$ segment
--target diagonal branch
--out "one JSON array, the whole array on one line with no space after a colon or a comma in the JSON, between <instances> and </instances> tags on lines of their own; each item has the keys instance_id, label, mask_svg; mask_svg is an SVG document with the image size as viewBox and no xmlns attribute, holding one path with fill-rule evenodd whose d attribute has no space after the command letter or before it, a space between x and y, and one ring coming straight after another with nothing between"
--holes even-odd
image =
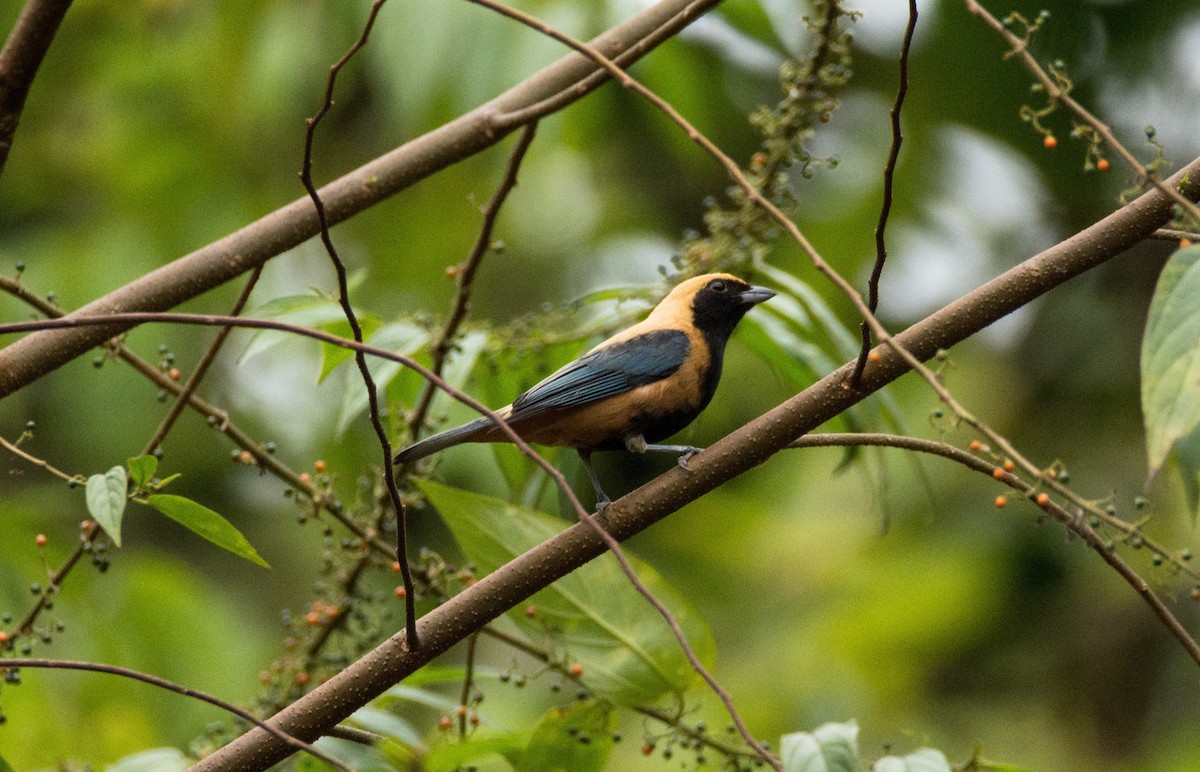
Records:
<instances>
[{"instance_id":1,"label":"diagonal branch","mask_svg":"<svg viewBox=\"0 0 1200 772\"><path fill-rule=\"evenodd\" d=\"M898 88L893 107L889 110L892 136L890 148L883 175L882 201L875 233L876 259L869 279L867 305L872 314L877 312L879 297L879 285L887 255L885 233L893 201L894 178L903 139L901 128L901 112L908 88L908 69L909 55L918 17L917 0L909 0L909 18L903 38L899 56ZM861 325L861 352L851 379L851 386L857 386L865 369L871 346L871 331L869 323L864 319Z\"/></svg>"},{"instance_id":2,"label":"diagonal branch","mask_svg":"<svg viewBox=\"0 0 1200 772\"><path fill-rule=\"evenodd\" d=\"M281 741L298 750L302 750L344 772L350 772L350 768L310 744L282 732L248 712L229 702L193 688L175 683L154 675L119 666L83 661L28 658L9 658L2 660L0 671L14 671L20 668L62 669L94 672L118 676L143 682L159 688L202 701L220 708L270 733Z\"/></svg>"},{"instance_id":3,"label":"diagonal branch","mask_svg":"<svg viewBox=\"0 0 1200 772\"><path fill-rule=\"evenodd\" d=\"M608 549L586 523L578 523L482 579L418 620L423 648L418 652L407 651L399 633L269 720L297 737L314 737L513 606ZM689 462L690 470L673 469L612 504L597 520L618 540L629 538L719 485L759 465L793 441L909 371L908 364L895 356L867 367L861 390L846 389L845 383L855 364L848 363L801 393L709 447ZM1018 265L895 336L896 343L923 360L963 340L1056 287L1118 255L1170 220L1173 201L1154 189L1075 236ZM197 772L276 763L289 755L288 747L257 728L223 747L194 767ZM1200 194L1200 161L1196 159L1167 182L1191 197Z\"/></svg>"},{"instance_id":4,"label":"diagonal branch","mask_svg":"<svg viewBox=\"0 0 1200 772\"><path fill-rule=\"evenodd\" d=\"M326 206L330 225L335 225L451 165L492 146L527 122L561 109L592 91L610 78L607 72L584 56L572 52L492 100L429 133L416 138L324 186L319 193ZM310 198L306 195L225 237L145 275L72 313L79 316L129 310L164 311L222 284L319 233L318 222ZM10 394L128 328L127 326L92 327L31 335L0 350L0 399ZM721 0L662 0L592 40L592 44L626 66L718 4Z\"/></svg>"},{"instance_id":5,"label":"diagonal branch","mask_svg":"<svg viewBox=\"0 0 1200 772\"><path fill-rule=\"evenodd\" d=\"M862 446L867 445L897 448L941 456L1000 481L1034 502L1052 517L1078 536L1120 575L1143 599L1168 630L1179 642L1196 663L1200 665L1200 646L1161 599L1153 591L1145 580L1117 554L1081 516L1072 515L1035 485L1029 484L1016 475L1007 472L998 477L993 463L947 443L907 436L873 433L842 433L838 434L810 434L790 444L791 448Z\"/></svg>"},{"instance_id":6,"label":"diagonal branch","mask_svg":"<svg viewBox=\"0 0 1200 772\"><path fill-rule=\"evenodd\" d=\"M478 235L469 255L458 271L457 278L458 289L453 306L443 328L430 347L432 363L430 370L440 375L455 336L469 309L474 276L491 243L491 238L497 217L509 194L517 183L517 174L524 157L535 136L537 123L528 123L510 154L504 177L483 210L483 221ZM424 423L435 391L433 383L427 383L410 420L412 437L415 441Z\"/></svg>"},{"instance_id":7,"label":"diagonal branch","mask_svg":"<svg viewBox=\"0 0 1200 772\"><path fill-rule=\"evenodd\" d=\"M71 0L29 0L23 8L0 54L0 173L3 172L32 82L65 15L71 4Z\"/></svg>"}]
</instances>

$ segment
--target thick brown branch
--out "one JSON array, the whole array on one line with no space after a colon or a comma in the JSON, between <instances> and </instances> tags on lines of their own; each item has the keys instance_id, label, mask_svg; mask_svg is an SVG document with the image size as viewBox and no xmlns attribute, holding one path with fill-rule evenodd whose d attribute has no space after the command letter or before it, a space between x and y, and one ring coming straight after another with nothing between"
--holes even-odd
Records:
<instances>
[{"instance_id":1,"label":"thick brown branch","mask_svg":"<svg viewBox=\"0 0 1200 772\"><path fill-rule=\"evenodd\" d=\"M365 703L513 606L606 550L606 545L586 523L577 523L533 550L523 554L419 619L422 647L418 653L405 650L402 634L397 634L270 720L299 738L314 738ZM854 365L850 362L794 397L690 459L689 470L674 469L612 504L599 519L615 538L627 539L726 481L761 464L785 446L907 372L909 367L897 356L867 365L860 390L850 390L846 383ZM962 340L1069 280L1107 261L1146 237L1171 217L1171 201L1159 191L1151 191L1088 229L1017 266L895 336L898 344L924 360ZM288 747L261 730L253 730L196 765L197 772L232 768L265 768L287 756ZM1190 197L1200 194L1200 158L1168 181Z\"/></svg>"},{"instance_id":2,"label":"thick brown branch","mask_svg":"<svg viewBox=\"0 0 1200 772\"><path fill-rule=\"evenodd\" d=\"M4 169L31 84L62 21L71 4L71 0L29 0L22 10L0 54L0 173Z\"/></svg>"},{"instance_id":3,"label":"thick brown branch","mask_svg":"<svg viewBox=\"0 0 1200 772\"><path fill-rule=\"evenodd\" d=\"M489 147L520 126L581 98L608 79L608 73L586 57L572 52L496 98L433 131L415 139L324 186L319 193L326 206L330 225L337 224L444 168ZM78 315L100 314L121 310L165 310L216 287L317 234L319 225L310 198L306 195L229 235L152 272L73 312ZM84 328L31 335L0 350L0 399L128 328L117 326ZM662 0L643 12L597 37L592 44L626 66L721 2L717 0ZM510 118L519 113L519 123Z\"/></svg>"}]
</instances>

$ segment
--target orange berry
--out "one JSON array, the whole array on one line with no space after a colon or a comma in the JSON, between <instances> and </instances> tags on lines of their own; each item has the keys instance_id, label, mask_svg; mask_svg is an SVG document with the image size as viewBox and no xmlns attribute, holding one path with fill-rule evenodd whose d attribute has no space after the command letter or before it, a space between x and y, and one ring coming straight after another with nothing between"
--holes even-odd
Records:
<instances>
[{"instance_id":1,"label":"orange berry","mask_svg":"<svg viewBox=\"0 0 1200 772\"><path fill-rule=\"evenodd\" d=\"M442 732L449 731L453 725L453 721L449 716L443 715L438 719L438 727Z\"/></svg>"},{"instance_id":2,"label":"orange berry","mask_svg":"<svg viewBox=\"0 0 1200 772\"><path fill-rule=\"evenodd\" d=\"M460 267L455 264L446 267L445 272L446 277L452 279L456 279L460 272Z\"/></svg>"},{"instance_id":3,"label":"orange berry","mask_svg":"<svg viewBox=\"0 0 1200 772\"><path fill-rule=\"evenodd\" d=\"M248 451L242 451L239 455L239 461L246 465L250 465L254 463L254 458L252 454Z\"/></svg>"},{"instance_id":4,"label":"orange berry","mask_svg":"<svg viewBox=\"0 0 1200 772\"><path fill-rule=\"evenodd\" d=\"M0 630L0 645L7 644L10 639L9 635L6 631Z\"/></svg>"},{"instance_id":5,"label":"orange berry","mask_svg":"<svg viewBox=\"0 0 1200 772\"><path fill-rule=\"evenodd\" d=\"M307 685L311 680L311 674L305 671L296 672L295 679L296 683L301 686Z\"/></svg>"},{"instance_id":6,"label":"orange berry","mask_svg":"<svg viewBox=\"0 0 1200 772\"><path fill-rule=\"evenodd\" d=\"M1058 143L1056 137L1052 135L1046 135L1043 140L1043 144L1046 149L1052 149L1056 148Z\"/></svg>"},{"instance_id":7,"label":"orange berry","mask_svg":"<svg viewBox=\"0 0 1200 772\"><path fill-rule=\"evenodd\" d=\"M1056 470L1052 468L1046 469L1045 476L1049 479L1056 479L1058 475Z\"/></svg>"},{"instance_id":8,"label":"orange berry","mask_svg":"<svg viewBox=\"0 0 1200 772\"><path fill-rule=\"evenodd\" d=\"M1110 162L1105 158L1100 158L1096 163L1096 167L1098 171L1103 172L1108 171L1110 167Z\"/></svg>"},{"instance_id":9,"label":"orange berry","mask_svg":"<svg viewBox=\"0 0 1200 772\"><path fill-rule=\"evenodd\" d=\"M340 607L337 605L329 605L324 609L324 613L327 618L331 620L335 619L340 615L341 611Z\"/></svg>"},{"instance_id":10,"label":"orange berry","mask_svg":"<svg viewBox=\"0 0 1200 772\"><path fill-rule=\"evenodd\" d=\"M302 485L306 486L310 486L312 481L312 477L309 473L305 472L299 475L299 481Z\"/></svg>"},{"instance_id":11,"label":"orange berry","mask_svg":"<svg viewBox=\"0 0 1200 772\"><path fill-rule=\"evenodd\" d=\"M402 585L395 587L395 594L397 598L406 598L406 588Z\"/></svg>"},{"instance_id":12,"label":"orange berry","mask_svg":"<svg viewBox=\"0 0 1200 772\"><path fill-rule=\"evenodd\" d=\"M325 473L327 466L325 460L319 459L313 463L314 470L318 473Z\"/></svg>"},{"instance_id":13,"label":"orange berry","mask_svg":"<svg viewBox=\"0 0 1200 772\"><path fill-rule=\"evenodd\" d=\"M173 367L167 373L169 378L174 381L179 381L181 378L181 371L177 368Z\"/></svg>"},{"instance_id":14,"label":"orange berry","mask_svg":"<svg viewBox=\"0 0 1200 772\"><path fill-rule=\"evenodd\" d=\"M1046 507L1050 502L1050 498L1048 494L1044 492L1040 492L1037 496L1035 500L1038 505L1042 507Z\"/></svg>"},{"instance_id":15,"label":"orange berry","mask_svg":"<svg viewBox=\"0 0 1200 772\"><path fill-rule=\"evenodd\" d=\"M1193 242L1187 238L1182 238L1180 241L1179 246L1181 249L1186 248L1192 246Z\"/></svg>"},{"instance_id":16,"label":"orange berry","mask_svg":"<svg viewBox=\"0 0 1200 772\"><path fill-rule=\"evenodd\" d=\"M867 359L869 362L876 363L880 362L882 358L881 354L877 350L873 350L868 353Z\"/></svg>"},{"instance_id":17,"label":"orange berry","mask_svg":"<svg viewBox=\"0 0 1200 772\"><path fill-rule=\"evenodd\" d=\"M455 710L455 715L460 717L464 717L467 713L467 707L464 705L458 705Z\"/></svg>"},{"instance_id":18,"label":"orange berry","mask_svg":"<svg viewBox=\"0 0 1200 772\"><path fill-rule=\"evenodd\" d=\"M1200 587L1192 589L1191 596L1194 601L1200 601Z\"/></svg>"},{"instance_id":19,"label":"orange berry","mask_svg":"<svg viewBox=\"0 0 1200 772\"><path fill-rule=\"evenodd\" d=\"M997 480L1003 480L1005 477L1005 471L1001 467L997 467L993 469L992 474L993 478Z\"/></svg>"},{"instance_id":20,"label":"orange berry","mask_svg":"<svg viewBox=\"0 0 1200 772\"><path fill-rule=\"evenodd\" d=\"M319 612L315 611L310 611L305 616L305 622L311 626L314 626L319 624L321 620L321 616Z\"/></svg>"},{"instance_id":21,"label":"orange berry","mask_svg":"<svg viewBox=\"0 0 1200 772\"><path fill-rule=\"evenodd\" d=\"M469 717L469 721L472 726L478 726L480 722L480 718L477 714L473 714Z\"/></svg>"},{"instance_id":22,"label":"orange berry","mask_svg":"<svg viewBox=\"0 0 1200 772\"><path fill-rule=\"evenodd\" d=\"M1001 467L1007 472L1013 472L1015 468L1015 463L1010 459L1005 459Z\"/></svg>"},{"instance_id":23,"label":"orange berry","mask_svg":"<svg viewBox=\"0 0 1200 772\"><path fill-rule=\"evenodd\" d=\"M35 542L38 547L44 547L47 542L47 538L45 534L38 533L35 538Z\"/></svg>"},{"instance_id":24,"label":"orange berry","mask_svg":"<svg viewBox=\"0 0 1200 772\"><path fill-rule=\"evenodd\" d=\"M537 615L537 607L531 604L527 605L524 611L526 617L531 618L535 618Z\"/></svg>"},{"instance_id":25,"label":"orange berry","mask_svg":"<svg viewBox=\"0 0 1200 772\"><path fill-rule=\"evenodd\" d=\"M1002 496L997 496L994 503L997 508L1002 508L1006 507L1007 503L1007 498L1001 495Z\"/></svg>"},{"instance_id":26,"label":"orange berry","mask_svg":"<svg viewBox=\"0 0 1200 772\"><path fill-rule=\"evenodd\" d=\"M569 668L569 671L572 676L577 677L581 676L584 669L581 663L576 662L571 664Z\"/></svg>"},{"instance_id":27,"label":"orange berry","mask_svg":"<svg viewBox=\"0 0 1200 772\"><path fill-rule=\"evenodd\" d=\"M391 569L392 573L400 573L402 568L399 561L393 561L391 565Z\"/></svg>"},{"instance_id":28,"label":"orange berry","mask_svg":"<svg viewBox=\"0 0 1200 772\"><path fill-rule=\"evenodd\" d=\"M980 441L976 439L977 440L971 440L968 446L968 450L973 453L982 450L983 445Z\"/></svg>"},{"instance_id":29,"label":"orange berry","mask_svg":"<svg viewBox=\"0 0 1200 772\"><path fill-rule=\"evenodd\" d=\"M643 756L649 756L655 751L655 746L651 743L647 742L642 747L641 751Z\"/></svg>"}]
</instances>

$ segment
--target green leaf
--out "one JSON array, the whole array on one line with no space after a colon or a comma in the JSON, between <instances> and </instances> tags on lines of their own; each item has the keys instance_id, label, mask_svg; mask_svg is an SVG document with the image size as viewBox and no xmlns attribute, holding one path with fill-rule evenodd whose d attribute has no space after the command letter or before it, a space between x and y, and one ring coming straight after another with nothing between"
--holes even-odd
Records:
<instances>
[{"instance_id":1,"label":"green leaf","mask_svg":"<svg viewBox=\"0 0 1200 772\"><path fill-rule=\"evenodd\" d=\"M14 772L13 767L0 755L0 772Z\"/></svg>"},{"instance_id":2,"label":"green leaf","mask_svg":"<svg viewBox=\"0 0 1200 772\"><path fill-rule=\"evenodd\" d=\"M381 327L368 341L373 345L400 354L411 355L427 341L428 333L422 328L406 322L398 322ZM348 381L336 426L337 433L340 437L354 420L368 408L368 396L359 371L355 370L347 374ZM368 360L368 369L378 389L382 391L404 366L396 362L371 356Z\"/></svg>"},{"instance_id":3,"label":"green leaf","mask_svg":"<svg viewBox=\"0 0 1200 772\"><path fill-rule=\"evenodd\" d=\"M103 474L95 474L88 478L85 489L87 509L92 517L103 529L119 548L121 544L121 522L127 499L127 480L125 468L121 466L116 466Z\"/></svg>"},{"instance_id":4,"label":"green leaf","mask_svg":"<svg viewBox=\"0 0 1200 772\"><path fill-rule=\"evenodd\" d=\"M1146 431L1149 469L1152 477L1160 470L1170 452L1180 441L1200 428L1200 287L1200 245L1176 251L1163 268L1151 303L1142 346L1142 402ZM1182 469L1185 476L1196 476L1197 468ZM1195 459L1189 454L1189 459L1181 459L1181 464L1190 465Z\"/></svg>"},{"instance_id":5,"label":"green leaf","mask_svg":"<svg viewBox=\"0 0 1200 772\"><path fill-rule=\"evenodd\" d=\"M137 457L131 458L127 460L127 466L129 473L129 477L135 487L139 488L147 484L153 477L158 465L158 458L152 455L144 455Z\"/></svg>"},{"instance_id":6,"label":"green leaf","mask_svg":"<svg viewBox=\"0 0 1200 772\"><path fill-rule=\"evenodd\" d=\"M254 310L249 316L283 322L299 326L323 330L349 338L349 326L340 303L332 297L314 294L279 297L271 300ZM278 330L258 330L252 335L239 359L240 363L287 340L296 339L294 334ZM378 327L378 320L370 315L361 313L355 310L364 329Z\"/></svg>"},{"instance_id":7,"label":"green leaf","mask_svg":"<svg viewBox=\"0 0 1200 772\"><path fill-rule=\"evenodd\" d=\"M359 709L349 716L349 721L363 729L385 737L393 739L407 746L424 752L426 746L420 735L412 725L404 719L389 711L367 706Z\"/></svg>"},{"instance_id":8,"label":"green leaf","mask_svg":"<svg viewBox=\"0 0 1200 772\"><path fill-rule=\"evenodd\" d=\"M889 756L881 758L872 765L872 772L952 772L952 767L942 752L932 748L922 748L903 757Z\"/></svg>"},{"instance_id":9,"label":"green leaf","mask_svg":"<svg viewBox=\"0 0 1200 772\"><path fill-rule=\"evenodd\" d=\"M318 383L322 382L340 365L354 358L355 350L345 347L322 342L321 346L322 356L321 369L318 375ZM347 319L343 319L325 326L321 329L327 332L349 340L353 340L353 331ZM358 319L364 341L369 341L373 333L377 331L381 323L377 316L367 315Z\"/></svg>"},{"instance_id":10,"label":"green leaf","mask_svg":"<svg viewBox=\"0 0 1200 772\"><path fill-rule=\"evenodd\" d=\"M461 390L475 366L489 338L488 333L481 331L472 331L462 336L458 341L443 370L443 379L452 387ZM434 413L444 410L447 403L454 399L440 389L434 395L430 409Z\"/></svg>"},{"instance_id":11,"label":"green leaf","mask_svg":"<svg viewBox=\"0 0 1200 772\"><path fill-rule=\"evenodd\" d=\"M525 772L589 772L602 770L613 748L612 734L614 723L613 711L608 703L597 701L583 701L564 708L554 708L549 711L534 730L516 768Z\"/></svg>"},{"instance_id":12,"label":"green leaf","mask_svg":"<svg viewBox=\"0 0 1200 772\"><path fill-rule=\"evenodd\" d=\"M625 706L647 704L670 692L682 692L697 678L665 622L630 584L612 556L601 556L534 595L529 602L538 611L532 619L520 610L509 615L537 646L553 641L571 661L582 664L586 683L598 694ZM566 523L542 513L512 505L499 500L421 480L421 489L441 514L466 556L478 565L482 573L488 573L560 532ZM715 658L715 644L709 627L685 599L650 567L631 557L631 562L642 581L675 615L701 661L710 666Z\"/></svg>"},{"instance_id":13,"label":"green leaf","mask_svg":"<svg viewBox=\"0 0 1200 772\"><path fill-rule=\"evenodd\" d=\"M826 723L810 733L800 732L781 737L781 759L785 772L859 772L860 768L857 756L858 750L857 745L858 727L855 721L843 723Z\"/></svg>"},{"instance_id":14,"label":"green leaf","mask_svg":"<svg viewBox=\"0 0 1200 772\"><path fill-rule=\"evenodd\" d=\"M106 772L182 772L188 768L189 762L187 758L180 750L173 748L157 748L139 752L122 758L111 764L105 766Z\"/></svg>"},{"instance_id":15,"label":"green leaf","mask_svg":"<svg viewBox=\"0 0 1200 772\"><path fill-rule=\"evenodd\" d=\"M1187 504L1193 516L1193 521L1200 513L1200 428L1177 442L1175 455Z\"/></svg>"},{"instance_id":16,"label":"green leaf","mask_svg":"<svg viewBox=\"0 0 1200 772\"><path fill-rule=\"evenodd\" d=\"M425 772L460 772L464 767L477 765L482 759L498 756L511 761L519 757L523 750L523 742L520 736L510 733L487 735L478 730L465 742L444 743L434 746L422 760ZM494 764L484 768L495 769Z\"/></svg>"},{"instance_id":17,"label":"green leaf","mask_svg":"<svg viewBox=\"0 0 1200 772\"><path fill-rule=\"evenodd\" d=\"M270 567L238 529L218 513L186 497L168 494L155 494L148 497L147 504L216 545L263 567Z\"/></svg>"}]
</instances>

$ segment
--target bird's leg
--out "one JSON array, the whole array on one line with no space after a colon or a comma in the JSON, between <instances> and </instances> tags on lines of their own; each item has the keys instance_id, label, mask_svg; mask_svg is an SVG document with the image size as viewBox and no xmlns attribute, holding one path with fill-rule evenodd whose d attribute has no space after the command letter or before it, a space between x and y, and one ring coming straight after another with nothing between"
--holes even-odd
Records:
<instances>
[{"instance_id":1,"label":"bird's leg","mask_svg":"<svg viewBox=\"0 0 1200 772\"><path fill-rule=\"evenodd\" d=\"M611 504L611 500L603 490L598 476L593 467L591 461L591 451L578 450L578 453L585 469L593 485L596 499L596 507L597 513L601 513Z\"/></svg>"},{"instance_id":2,"label":"bird's leg","mask_svg":"<svg viewBox=\"0 0 1200 772\"><path fill-rule=\"evenodd\" d=\"M642 435L638 434L625 439L625 448L633 453L664 452L674 453L679 455L678 463L681 468L688 470L687 460L704 449L688 445L676 445L648 444Z\"/></svg>"}]
</instances>

